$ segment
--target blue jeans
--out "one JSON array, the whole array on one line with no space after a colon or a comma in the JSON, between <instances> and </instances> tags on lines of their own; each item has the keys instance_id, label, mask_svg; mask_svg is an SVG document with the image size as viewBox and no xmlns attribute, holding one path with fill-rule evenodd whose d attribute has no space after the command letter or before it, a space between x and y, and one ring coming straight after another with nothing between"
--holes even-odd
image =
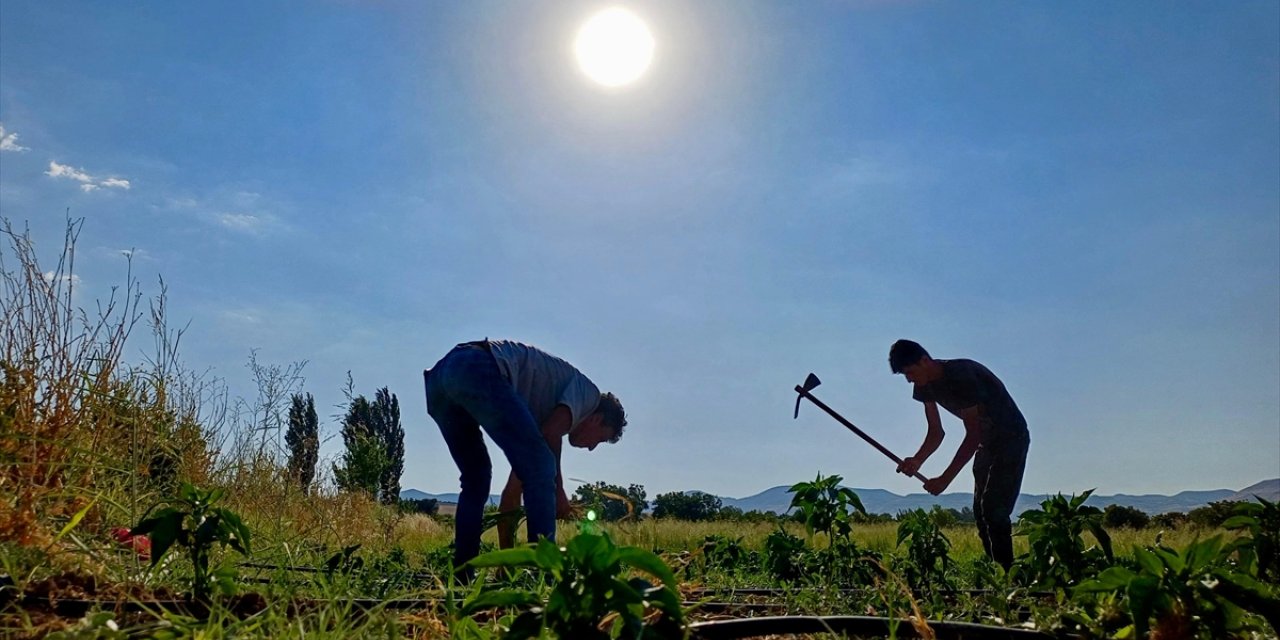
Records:
<instances>
[{"instance_id":1,"label":"blue jeans","mask_svg":"<svg viewBox=\"0 0 1280 640\"><path fill-rule=\"evenodd\" d=\"M482 530L483 510L490 493L492 466L481 432L481 427L502 451L522 484L529 539L534 542L540 537L555 539L556 461L526 403L501 373L494 358L484 343L467 343L455 347L426 374L425 386L428 412L438 425L460 474L461 489L455 520L455 566L459 566L478 555Z\"/></svg>"}]
</instances>

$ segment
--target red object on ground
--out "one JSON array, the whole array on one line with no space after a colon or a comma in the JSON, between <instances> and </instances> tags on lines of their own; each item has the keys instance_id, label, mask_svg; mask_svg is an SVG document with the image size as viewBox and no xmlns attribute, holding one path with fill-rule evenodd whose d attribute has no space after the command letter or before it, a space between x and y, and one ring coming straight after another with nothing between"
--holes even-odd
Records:
<instances>
[{"instance_id":1,"label":"red object on ground","mask_svg":"<svg viewBox=\"0 0 1280 640\"><path fill-rule=\"evenodd\" d=\"M121 527L117 527L111 531L113 537L120 545L132 548L140 559L150 560L151 545L150 541L145 535L134 535L129 528Z\"/></svg>"}]
</instances>

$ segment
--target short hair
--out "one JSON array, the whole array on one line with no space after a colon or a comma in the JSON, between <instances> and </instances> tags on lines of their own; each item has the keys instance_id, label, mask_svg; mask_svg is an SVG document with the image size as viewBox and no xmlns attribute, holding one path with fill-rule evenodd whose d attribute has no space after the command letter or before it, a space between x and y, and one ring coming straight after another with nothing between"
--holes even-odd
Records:
<instances>
[{"instance_id":1,"label":"short hair","mask_svg":"<svg viewBox=\"0 0 1280 640\"><path fill-rule=\"evenodd\" d=\"M619 400L612 392L603 392L600 397L596 412L601 413L603 422L613 428L614 434L608 441L615 444L621 437L627 423L626 412Z\"/></svg>"},{"instance_id":2,"label":"short hair","mask_svg":"<svg viewBox=\"0 0 1280 640\"><path fill-rule=\"evenodd\" d=\"M892 345L889 356L891 371L895 374L900 374L904 368L915 364L924 358L930 357L927 351L919 344L910 340L900 339Z\"/></svg>"}]
</instances>

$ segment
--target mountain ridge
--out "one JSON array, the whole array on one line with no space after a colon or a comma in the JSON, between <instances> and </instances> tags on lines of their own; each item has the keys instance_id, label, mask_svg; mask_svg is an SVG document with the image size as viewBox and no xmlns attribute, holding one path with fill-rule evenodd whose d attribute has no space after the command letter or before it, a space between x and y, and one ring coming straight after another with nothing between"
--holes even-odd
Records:
<instances>
[{"instance_id":1,"label":"mountain ridge","mask_svg":"<svg viewBox=\"0 0 1280 640\"><path fill-rule=\"evenodd\" d=\"M1101 508L1114 504L1138 509L1151 515L1170 512L1185 512L1219 501L1253 500L1255 495L1269 501L1280 501L1280 478L1261 481L1242 489L1188 490L1171 495L1155 494L1139 494L1091 495L1086 504ZM972 507L972 493L950 493L935 497L924 492L901 495L886 490L848 487L857 494L868 512L894 515L900 512L919 508L928 509L935 505L958 510ZM773 511L780 514L788 509L791 498L788 485L779 485L746 497L734 498L719 496L723 506L730 506L747 511ZM401 492L402 499L434 499L447 503L456 503L458 493L433 494L415 489L408 489ZM1052 494L1021 493L1015 505L1015 514L1038 506ZM498 495L490 495L489 504L498 504Z\"/></svg>"}]
</instances>

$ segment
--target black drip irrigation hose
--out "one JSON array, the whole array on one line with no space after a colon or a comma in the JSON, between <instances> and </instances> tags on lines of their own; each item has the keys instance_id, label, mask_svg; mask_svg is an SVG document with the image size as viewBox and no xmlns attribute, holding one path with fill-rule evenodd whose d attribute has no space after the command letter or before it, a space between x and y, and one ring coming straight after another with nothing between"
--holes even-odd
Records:
<instances>
[{"instance_id":1,"label":"black drip irrigation hose","mask_svg":"<svg viewBox=\"0 0 1280 640\"><path fill-rule=\"evenodd\" d=\"M889 638L922 638L909 620L879 617L857 616L778 616L692 623L689 627L692 638L698 640L733 640L771 635L832 633L858 637ZM1054 636L1039 631L956 622L926 622L938 640L1054 640Z\"/></svg>"},{"instance_id":2,"label":"black drip irrigation hose","mask_svg":"<svg viewBox=\"0 0 1280 640\"><path fill-rule=\"evenodd\" d=\"M810 634L833 633L856 637L881 638L921 638L909 620L866 616L768 616L697 622L688 625L692 640L731 640L783 634ZM38 604L62 617L75 618L83 617L97 606L110 605L117 611L134 613L163 611L200 619L207 619L211 610L208 603L192 600L108 601L27 596L21 600L24 605ZM1060 640L1060 638L1039 631L959 622L927 621L937 640ZM342 602L359 616L376 609L401 611L422 609L435 604L436 600L408 599L379 600L373 599L352 599L336 600L298 599L289 604L290 616L334 602ZM702 603L698 608L705 612L738 612L763 611L765 606L728 603ZM266 607L262 604L241 600L238 607L233 599L233 612L239 617L250 617Z\"/></svg>"},{"instance_id":3,"label":"black drip irrigation hose","mask_svg":"<svg viewBox=\"0 0 1280 640\"><path fill-rule=\"evenodd\" d=\"M693 596L730 596L734 595L755 596L769 596L778 597L812 592L837 593L844 595L863 595L874 593L875 589L858 588L824 589L819 587L763 588L753 587L743 588L725 587L721 588L704 587L691 589L687 592ZM1053 598L1056 594L1051 591L1008 591L988 589L933 589L929 593L946 597L999 595L1004 596L1015 595L1036 599Z\"/></svg>"}]
</instances>

